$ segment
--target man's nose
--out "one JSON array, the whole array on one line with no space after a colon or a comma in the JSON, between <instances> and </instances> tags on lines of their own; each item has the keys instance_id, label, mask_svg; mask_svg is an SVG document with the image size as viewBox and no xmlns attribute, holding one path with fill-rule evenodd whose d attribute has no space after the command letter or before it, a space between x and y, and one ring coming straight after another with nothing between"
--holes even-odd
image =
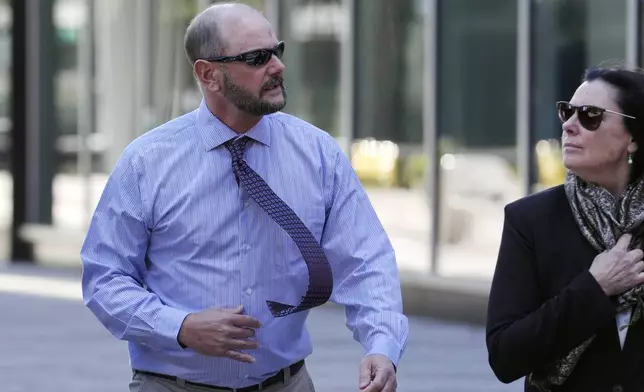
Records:
<instances>
[{"instance_id":1,"label":"man's nose","mask_svg":"<svg viewBox=\"0 0 644 392\"><path fill-rule=\"evenodd\" d=\"M285 69L286 67L284 63L277 56L273 55L271 60L269 64L269 69L271 74L277 74L282 73Z\"/></svg>"}]
</instances>

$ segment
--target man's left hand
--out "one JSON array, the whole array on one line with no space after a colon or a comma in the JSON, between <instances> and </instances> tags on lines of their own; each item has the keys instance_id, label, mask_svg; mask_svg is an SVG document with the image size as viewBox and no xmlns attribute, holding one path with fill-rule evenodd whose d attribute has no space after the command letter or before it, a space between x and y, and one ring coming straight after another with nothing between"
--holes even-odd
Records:
<instances>
[{"instance_id":1,"label":"man's left hand","mask_svg":"<svg viewBox=\"0 0 644 392\"><path fill-rule=\"evenodd\" d=\"M393 364L390 359L383 355L373 354L365 357L362 362L360 367L359 386L361 391L368 392L395 392L397 387L396 374Z\"/></svg>"}]
</instances>

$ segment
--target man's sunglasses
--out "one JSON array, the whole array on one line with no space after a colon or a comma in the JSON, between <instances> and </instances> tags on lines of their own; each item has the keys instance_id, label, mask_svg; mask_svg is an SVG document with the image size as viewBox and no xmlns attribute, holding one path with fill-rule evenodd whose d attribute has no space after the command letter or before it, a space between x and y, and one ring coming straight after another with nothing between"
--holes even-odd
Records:
<instances>
[{"instance_id":1,"label":"man's sunglasses","mask_svg":"<svg viewBox=\"0 0 644 392\"><path fill-rule=\"evenodd\" d=\"M283 41L280 41L276 46L272 48L258 49L242 53L236 56L220 56L209 58L204 58L205 61L218 62L244 62L248 65L254 67L260 67L268 63L274 54L279 60L283 56L285 45Z\"/></svg>"},{"instance_id":2,"label":"man's sunglasses","mask_svg":"<svg viewBox=\"0 0 644 392\"><path fill-rule=\"evenodd\" d=\"M589 105L576 106L564 101L560 101L556 103L557 111L560 121L563 123L569 120L576 112L579 123L586 129L590 131L594 131L598 129L601 124L605 112L611 113L632 119L636 119L635 117L621 113L598 107Z\"/></svg>"}]
</instances>

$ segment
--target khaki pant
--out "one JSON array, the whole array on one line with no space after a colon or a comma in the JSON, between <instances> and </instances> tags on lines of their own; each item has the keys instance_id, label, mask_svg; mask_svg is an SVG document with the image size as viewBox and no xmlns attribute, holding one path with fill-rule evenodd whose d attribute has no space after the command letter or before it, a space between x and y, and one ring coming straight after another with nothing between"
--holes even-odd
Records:
<instances>
[{"instance_id":1,"label":"khaki pant","mask_svg":"<svg viewBox=\"0 0 644 392\"><path fill-rule=\"evenodd\" d=\"M222 389L189 385L184 383L153 376L140 374L135 374L129 386L131 392L208 392L227 391ZM295 376L291 377L287 383L278 383L262 390L262 392L315 392L314 386L305 364Z\"/></svg>"}]
</instances>

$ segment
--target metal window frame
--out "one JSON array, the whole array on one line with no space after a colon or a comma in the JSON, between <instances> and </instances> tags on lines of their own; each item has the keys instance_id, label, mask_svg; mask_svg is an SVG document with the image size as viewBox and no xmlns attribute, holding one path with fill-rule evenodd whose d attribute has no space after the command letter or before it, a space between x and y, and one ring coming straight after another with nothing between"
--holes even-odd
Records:
<instances>
[{"instance_id":1,"label":"metal window frame","mask_svg":"<svg viewBox=\"0 0 644 392\"><path fill-rule=\"evenodd\" d=\"M523 196L532 193L532 185L536 179L531 167L534 157L533 149L531 145L531 120L530 116L531 100L531 79L532 71L531 67L532 55L532 0L517 0L517 51L516 66L517 70L516 79L516 100L517 104L516 121L516 139L517 173L522 184Z\"/></svg>"},{"instance_id":2,"label":"metal window frame","mask_svg":"<svg viewBox=\"0 0 644 392\"><path fill-rule=\"evenodd\" d=\"M350 147L354 137L355 119L354 111L355 107L355 71L355 34L356 0L340 0L343 7L347 9L346 18L344 21L343 32L341 39L340 72L340 106L339 110L340 122L340 127L339 134L337 138L338 143L345 154L350 155ZM264 0L264 14L277 31L278 36L283 36L287 33L283 30L285 25L282 20L287 14L288 3L284 0Z\"/></svg>"},{"instance_id":3,"label":"metal window frame","mask_svg":"<svg viewBox=\"0 0 644 392\"><path fill-rule=\"evenodd\" d=\"M626 9L626 21L625 25L626 31L626 49L625 62L627 67L631 68L642 67L642 52L641 43L642 28L640 15L642 10L642 5L640 0L627 0Z\"/></svg>"},{"instance_id":4,"label":"metal window frame","mask_svg":"<svg viewBox=\"0 0 644 392\"><path fill-rule=\"evenodd\" d=\"M427 16L425 22L425 52L424 137L424 148L427 158L428 169L427 173L428 195L430 199L431 213L430 234L430 262L432 275L439 275L440 267L439 246L440 202L440 174L437 121L437 88L438 72L437 63L439 39L439 21L438 17L440 0L427 0ZM517 0L517 56L515 60L517 71L516 80L517 84L516 91L517 106L516 121L516 136L517 172L522 185L524 195L531 193L531 185L534 177L531 168L531 163L533 158L530 143L531 131L530 116L531 44L531 36L532 0Z\"/></svg>"},{"instance_id":5,"label":"metal window frame","mask_svg":"<svg viewBox=\"0 0 644 392\"><path fill-rule=\"evenodd\" d=\"M339 135L339 142L342 149L349 157L351 145L355 136L355 119L356 97L355 93L356 83L355 49L356 35L356 0L342 0L342 5L347 10L344 29L343 28L344 35L342 37L340 63L340 113L341 123Z\"/></svg>"},{"instance_id":6,"label":"metal window frame","mask_svg":"<svg viewBox=\"0 0 644 392\"><path fill-rule=\"evenodd\" d=\"M440 183L439 154L437 124L437 90L438 66L437 62L439 37L438 16L439 0L425 0L426 10L424 32L424 64L423 123L423 147L426 163L426 195L429 199L430 216L429 235L429 253L430 275L439 275L438 241L440 197L439 187Z\"/></svg>"},{"instance_id":7,"label":"metal window frame","mask_svg":"<svg viewBox=\"0 0 644 392\"><path fill-rule=\"evenodd\" d=\"M282 8L283 1L278 0L264 0L264 14L267 19L276 30L278 36L283 36L283 27L281 24L281 20L280 15Z\"/></svg>"}]
</instances>

